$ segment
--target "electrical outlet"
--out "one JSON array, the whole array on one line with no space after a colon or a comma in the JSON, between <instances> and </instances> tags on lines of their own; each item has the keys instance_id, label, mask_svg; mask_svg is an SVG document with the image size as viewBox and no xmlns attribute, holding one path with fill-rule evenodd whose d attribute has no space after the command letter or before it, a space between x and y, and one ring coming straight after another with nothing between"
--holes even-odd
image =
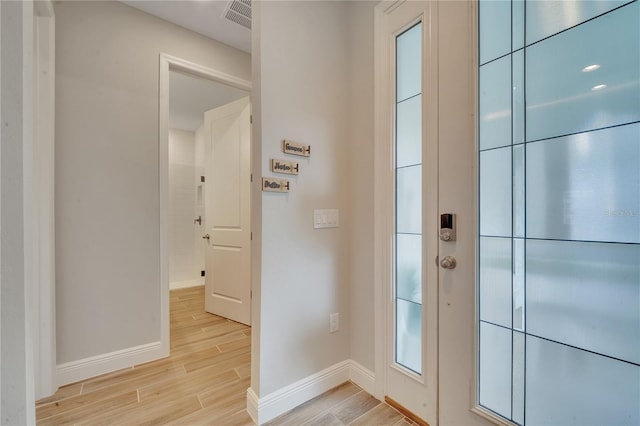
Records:
<instances>
[{"instance_id":1,"label":"electrical outlet","mask_svg":"<svg viewBox=\"0 0 640 426\"><path fill-rule=\"evenodd\" d=\"M334 333L338 331L339 329L339 313L333 313L329 315L330 329L330 333Z\"/></svg>"}]
</instances>

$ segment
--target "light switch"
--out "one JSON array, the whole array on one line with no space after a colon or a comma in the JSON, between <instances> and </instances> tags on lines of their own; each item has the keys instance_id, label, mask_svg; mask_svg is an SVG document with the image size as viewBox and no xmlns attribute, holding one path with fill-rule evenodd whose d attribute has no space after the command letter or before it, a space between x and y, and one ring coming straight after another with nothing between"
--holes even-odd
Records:
<instances>
[{"instance_id":1,"label":"light switch","mask_svg":"<svg viewBox=\"0 0 640 426\"><path fill-rule=\"evenodd\" d=\"M339 226L339 211L336 209L315 209L314 212L314 229L330 228L334 228Z\"/></svg>"}]
</instances>

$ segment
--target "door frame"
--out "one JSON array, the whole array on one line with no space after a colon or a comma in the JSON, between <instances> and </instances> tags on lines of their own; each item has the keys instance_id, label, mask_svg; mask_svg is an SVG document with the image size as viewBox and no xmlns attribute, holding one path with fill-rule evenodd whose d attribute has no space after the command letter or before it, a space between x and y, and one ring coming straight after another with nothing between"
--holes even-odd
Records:
<instances>
[{"instance_id":1,"label":"door frame","mask_svg":"<svg viewBox=\"0 0 640 426\"><path fill-rule=\"evenodd\" d=\"M160 53L159 58L159 187L160 242L159 256L161 296L160 300L161 306L161 312L160 349L163 356L169 356L170 348L169 263L170 246L169 237L169 119L170 71L177 71L227 85L251 93L252 86L251 82L225 73L216 69L210 68L164 53Z\"/></svg>"},{"instance_id":2,"label":"door frame","mask_svg":"<svg viewBox=\"0 0 640 426\"><path fill-rule=\"evenodd\" d=\"M29 62L33 68L33 91L32 96L33 115L31 140L25 140L24 159L24 215L25 237L25 289L28 293L27 315L32 312L29 326L32 332L34 396L36 400L53 394L58 388L57 376L56 341L55 262L55 202L54 198L55 186L55 15L52 0L33 2L33 50L25 45L24 56L32 55L33 62Z\"/></svg>"}]
</instances>

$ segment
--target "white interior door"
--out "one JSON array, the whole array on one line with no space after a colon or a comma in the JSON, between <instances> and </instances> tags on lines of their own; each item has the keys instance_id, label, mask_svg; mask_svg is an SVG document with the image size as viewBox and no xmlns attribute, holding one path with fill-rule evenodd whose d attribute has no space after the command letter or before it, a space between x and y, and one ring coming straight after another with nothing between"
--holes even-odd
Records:
<instances>
[{"instance_id":1,"label":"white interior door","mask_svg":"<svg viewBox=\"0 0 640 426\"><path fill-rule=\"evenodd\" d=\"M376 274L385 318L385 341L382 367L375 372L384 375L384 396L393 404L401 406L432 426L439 424L485 425L486 420L471 411L475 406L475 254L476 238L475 177L474 62L475 46L472 34L472 4L468 2L407 2L383 2L377 9L378 21L376 75L376 187L380 189L376 207L376 258L380 265ZM440 240L441 214L455 214L455 241Z\"/></svg>"},{"instance_id":2,"label":"white interior door","mask_svg":"<svg viewBox=\"0 0 640 426\"><path fill-rule=\"evenodd\" d=\"M206 248L205 311L249 325L251 321L250 254L251 233L250 228L250 103L247 97L209 111L205 113L204 126L206 130L205 197Z\"/></svg>"}]
</instances>

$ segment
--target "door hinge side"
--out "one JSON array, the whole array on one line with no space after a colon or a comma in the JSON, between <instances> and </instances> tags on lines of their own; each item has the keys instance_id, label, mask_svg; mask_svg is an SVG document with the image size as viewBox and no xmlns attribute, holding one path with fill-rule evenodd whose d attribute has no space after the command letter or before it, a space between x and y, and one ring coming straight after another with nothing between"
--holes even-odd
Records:
<instances>
[{"instance_id":1,"label":"door hinge side","mask_svg":"<svg viewBox=\"0 0 640 426\"><path fill-rule=\"evenodd\" d=\"M252 232L250 232L250 240L254 239L252 237Z\"/></svg>"},{"instance_id":2,"label":"door hinge side","mask_svg":"<svg viewBox=\"0 0 640 426\"><path fill-rule=\"evenodd\" d=\"M250 124L254 123L253 122L253 117L254 116L250 115Z\"/></svg>"}]
</instances>

